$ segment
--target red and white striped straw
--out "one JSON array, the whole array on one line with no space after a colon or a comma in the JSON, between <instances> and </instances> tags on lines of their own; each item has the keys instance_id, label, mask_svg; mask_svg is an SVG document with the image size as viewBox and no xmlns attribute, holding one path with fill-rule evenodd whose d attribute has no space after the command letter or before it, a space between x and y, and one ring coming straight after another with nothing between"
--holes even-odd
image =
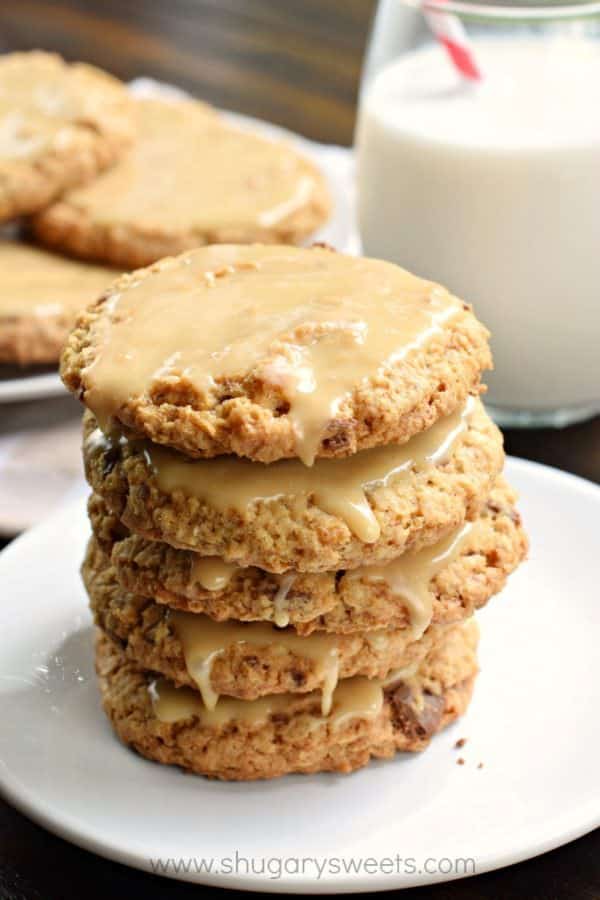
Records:
<instances>
[{"instance_id":1,"label":"red and white striped straw","mask_svg":"<svg viewBox=\"0 0 600 900\"><path fill-rule=\"evenodd\" d=\"M474 55L472 48L469 43L465 29L460 19L451 13L443 10L443 0L437 0L436 6L441 7L434 9L425 2L422 7L424 15L429 26L436 38L446 49L456 69L464 78L474 81L481 80L482 76Z\"/></svg>"}]
</instances>

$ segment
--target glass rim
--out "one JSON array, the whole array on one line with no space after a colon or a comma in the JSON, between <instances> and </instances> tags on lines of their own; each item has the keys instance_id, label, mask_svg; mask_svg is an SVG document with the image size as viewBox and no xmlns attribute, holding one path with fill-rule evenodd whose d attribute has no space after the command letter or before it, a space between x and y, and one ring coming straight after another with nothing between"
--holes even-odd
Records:
<instances>
[{"instance_id":1,"label":"glass rim","mask_svg":"<svg viewBox=\"0 0 600 900\"><path fill-rule=\"evenodd\" d=\"M463 0L404 0L411 5L442 13L453 13L462 17L475 17L483 19L497 20L501 19L515 21L536 21L540 22L558 20L581 19L595 17L600 17L600 0L593 0L575 3L556 5L549 4L517 6L509 3L495 2L489 5L475 1Z\"/></svg>"}]
</instances>

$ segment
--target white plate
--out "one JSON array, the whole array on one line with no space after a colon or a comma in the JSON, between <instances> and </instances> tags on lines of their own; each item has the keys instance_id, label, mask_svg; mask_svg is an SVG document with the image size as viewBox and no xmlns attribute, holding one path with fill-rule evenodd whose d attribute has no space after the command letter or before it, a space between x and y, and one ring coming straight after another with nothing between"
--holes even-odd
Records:
<instances>
[{"instance_id":1,"label":"white plate","mask_svg":"<svg viewBox=\"0 0 600 900\"><path fill-rule=\"evenodd\" d=\"M521 508L532 539L531 558L515 575L503 597L493 601L482 616L481 673L473 703L467 717L434 740L426 753L375 764L351 776L294 776L263 783L217 783L148 762L123 747L113 735L100 710L92 672L91 625L78 575L87 530L82 503L67 508L18 540L0 556L0 787L12 803L47 828L90 850L140 869L153 870L150 860L239 857L238 874L181 871L177 877L234 888L285 892L373 891L438 881L450 876L422 871L426 859L473 858L478 873L543 853L592 829L599 821L599 489L570 475L516 459L508 462L508 476L522 493ZM312 862L303 875L284 874L274 879L279 862L268 862L267 874L246 873L242 860L286 859L293 869L299 857L329 858L330 870L338 859L416 858L416 873L326 874L319 880ZM465 765L457 766L456 738L466 736Z\"/></svg>"},{"instance_id":2,"label":"white plate","mask_svg":"<svg viewBox=\"0 0 600 900\"><path fill-rule=\"evenodd\" d=\"M324 242L341 251L357 253L359 249L356 227L354 182L353 177L353 155L350 149L317 143L283 128L264 121L235 113L225 112L225 116L235 125L273 139L285 139L312 160L325 174L333 200L333 212L329 221L311 237L309 243L316 241ZM60 395L65 390L57 373L36 374L20 377L0 378L0 404L45 398ZM180 96L184 94L179 89L144 78L132 82L132 91L138 95L155 96Z\"/></svg>"},{"instance_id":3,"label":"white plate","mask_svg":"<svg viewBox=\"0 0 600 900\"><path fill-rule=\"evenodd\" d=\"M57 372L11 377L9 378L0 378L0 404L27 401L34 399L42 399L63 394L65 389Z\"/></svg>"}]
</instances>

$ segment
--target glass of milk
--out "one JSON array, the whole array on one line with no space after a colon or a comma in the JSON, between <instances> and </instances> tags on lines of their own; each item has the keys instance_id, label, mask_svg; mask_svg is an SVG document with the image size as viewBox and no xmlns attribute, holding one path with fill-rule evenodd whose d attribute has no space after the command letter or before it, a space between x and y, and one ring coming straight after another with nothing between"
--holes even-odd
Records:
<instances>
[{"instance_id":1,"label":"glass of milk","mask_svg":"<svg viewBox=\"0 0 600 900\"><path fill-rule=\"evenodd\" d=\"M496 370L489 377L488 405L500 424L564 426L600 413L600 2L574 5L498 6L431 0L430 7L454 15L463 25L483 78L477 82L464 80L429 30L420 7L397 0L382 0L376 16L361 91L356 137L360 231L365 253L397 262L411 271L442 283L474 305L476 313L491 331Z\"/></svg>"}]
</instances>

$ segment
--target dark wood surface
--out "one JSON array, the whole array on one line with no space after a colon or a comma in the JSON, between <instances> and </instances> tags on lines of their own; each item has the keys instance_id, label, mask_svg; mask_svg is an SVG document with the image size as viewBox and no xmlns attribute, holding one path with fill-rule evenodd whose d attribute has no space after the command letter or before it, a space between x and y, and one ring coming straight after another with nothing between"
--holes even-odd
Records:
<instances>
[{"instance_id":1,"label":"dark wood surface","mask_svg":"<svg viewBox=\"0 0 600 900\"><path fill-rule=\"evenodd\" d=\"M361 59L374 0L137 0L92 0L48 2L41 0L8 0L0 5L0 52L39 47L59 51L68 59L85 59L128 79L144 74L173 82L216 104L276 122L321 141L351 144ZM206 895L205 888L170 882L105 861L52 836L0 800L0 900L104 900L107 896L148 900ZM600 895L600 839L597 832L536 859L486 875L424 889L401 892L403 900L415 897L437 900L521 900L598 899ZM600 419L564 430L506 431L507 452L550 464L600 483Z\"/></svg>"},{"instance_id":2,"label":"dark wood surface","mask_svg":"<svg viewBox=\"0 0 600 900\"><path fill-rule=\"evenodd\" d=\"M177 0L81 0L77 2L33 0L8 0L0 4L0 51L40 47L61 52L67 59L82 59L98 65L127 80L144 74L177 84L221 106L274 121L321 141L351 143L356 89L373 0Z\"/></svg>"}]
</instances>

